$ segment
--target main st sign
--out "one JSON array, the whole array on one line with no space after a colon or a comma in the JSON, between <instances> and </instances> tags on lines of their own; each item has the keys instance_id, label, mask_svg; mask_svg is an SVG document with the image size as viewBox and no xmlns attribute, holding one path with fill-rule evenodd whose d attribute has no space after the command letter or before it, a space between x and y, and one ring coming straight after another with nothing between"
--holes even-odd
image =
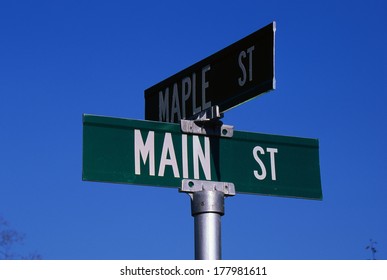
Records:
<instances>
[{"instance_id":1,"label":"main st sign","mask_svg":"<svg viewBox=\"0 0 387 280\"><path fill-rule=\"evenodd\" d=\"M318 147L318 140L314 139L281 136L235 131L232 138L202 136L182 133L179 125L173 124L96 116L90 115L84 115L83 126L83 179L89 181L95 181L180 188L183 179L191 179L234 183L236 192L267 195L316 199L322 199Z\"/></svg>"},{"instance_id":2,"label":"main st sign","mask_svg":"<svg viewBox=\"0 0 387 280\"><path fill-rule=\"evenodd\" d=\"M274 57L275 37L276 26L274 22L265 27L180 72L153 86L145 91L145 119L154 121L178 123L180 119L186 119L213 106L218 105L221 113L266 92L275 89Z\"/></svg>"}]
</instances>

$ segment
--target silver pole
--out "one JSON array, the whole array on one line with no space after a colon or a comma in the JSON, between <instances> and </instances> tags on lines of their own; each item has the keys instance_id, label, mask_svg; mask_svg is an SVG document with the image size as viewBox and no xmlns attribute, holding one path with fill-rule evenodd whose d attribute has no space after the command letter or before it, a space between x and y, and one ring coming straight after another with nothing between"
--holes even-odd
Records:
<instances>
[{"instance_id":1,"label":"silver pole","mask_svg":"<svg viewBox=\"0 0 387 280\"><path fill-rule=\"evenodd\" d=\"M216 190L205 190L193 193L191 204L192 215L194 219L195 247L195 260L221 260L221 216L224 215L224 193Z\"/></svg>"},{"instance_id":2,"label":"silver pole","mask_svg":"<svg viewBox=\"0 0 387 280\"><path fill-rule=\"evenodd\" d=\"M224 198L228 196L235 196L235 187L233 183L226 182L203 181L199 180L183 179L181 187L178 191L186 193L191 197L191 212L194 219L195 256L195 260L221 260L221 218L224 214Z\"/></svg>"},{"instance_id":3,"label":"silver pole","mask_svg":"<svg viewBox=\"0 0 387 280\"><path fill-rule=\"evenodd\" d=\"M194 220L195 250L195 260L221 260L221 218L224 214L224 196L235 196L235 187L233 183L227 182L205 181L201 180L183 179L181 187L178 191L184 192L189 194L191 199L191 209ZM204 135L206 136L225 137L229 138L233 136L233 126L223 124L220 120L223 116L220 112L219 106L213 106L193 116L188 120L181 120L180 125L183 133ZM214 146L219 149L219 140L214 139L218 144ZM219 156L219 151L215 151L211 150L211 152Z\"/></svg>"}]
</instances>

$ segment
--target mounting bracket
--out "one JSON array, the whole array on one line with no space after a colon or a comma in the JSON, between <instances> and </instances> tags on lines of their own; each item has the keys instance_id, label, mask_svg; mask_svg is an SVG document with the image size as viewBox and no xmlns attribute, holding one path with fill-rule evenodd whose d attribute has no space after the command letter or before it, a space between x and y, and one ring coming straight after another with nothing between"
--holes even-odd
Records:
<instances>
[{"instance_id":1,"label":"mounting bracket","mask_svg":"<svg viewBox=\"0 0 387 280\"><path fill-rule=\"evenodd\" d=\"M224 116L219 111L219 106L213 106L195 115L191 118L187 120L183 119L180 122L182 132L189 134L195 134L213 136L232 138L233 134L233 126L229 125L225 125L219 120Z\"/></svg>"},{"instance_id":2,"label":"mounting bracket","mask_svg":"<svg viewBox=\"0 0 387 280\"><path fill-rule=\"evenodd\" d=\"M236 193L234 184L229 182L221 182L211 181L199 180L183 179L182 182L181 187L179 190L180 192L184 192L189 194L192 198L193 193L203 191L217 191L221 192L226 196L234 196Z\"/></svg>"}]
</instances>

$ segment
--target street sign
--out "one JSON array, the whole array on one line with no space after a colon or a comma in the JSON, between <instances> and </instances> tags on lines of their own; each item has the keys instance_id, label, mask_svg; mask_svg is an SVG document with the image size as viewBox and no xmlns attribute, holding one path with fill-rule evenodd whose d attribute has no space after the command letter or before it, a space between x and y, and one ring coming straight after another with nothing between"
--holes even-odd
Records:
<instances>
[{"instance_id":1,"label":"street sign","mask_svg":"<svg viewBox=\"0 0 387 280\"><path fill-rule=\"evenodd\" d=\"M319 162L319 149L318 140L314 139L301 138L235 131L231 138L212 137L182 133L179 125L175 124L88 115L83 116L83 180L140 185L144 185L179 188L183 179L229 182L234 183L237 193L243 193L314 199L322 199L322 195Z\"/></svg>"},{"instance_id":2,"label":"street sign","mask_svg":"<svg viewBox=\"0 0 387 280\"><path fill-rule=\"evenodd\" d=\"M275 89L274 54L276 24L273 22L265 27L195 64L157 84L145 90L145 119L154 121L178 123L180 119L186 119L213 106L218 105L222 113L265 92Z\"/></svg>"}]
</instances>

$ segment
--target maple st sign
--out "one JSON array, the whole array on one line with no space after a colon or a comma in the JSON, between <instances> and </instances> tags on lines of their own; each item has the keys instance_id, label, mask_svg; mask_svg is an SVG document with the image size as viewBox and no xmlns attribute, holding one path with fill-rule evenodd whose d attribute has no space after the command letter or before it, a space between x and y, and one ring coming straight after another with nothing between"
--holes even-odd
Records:
<instances>
[{"instance_id":1,"label":"maple st sign","mask_svg":"<svg viewBox=\"0 0 387 280\"><path fill-rule=\"evenodd\" d=\"M157 84L145 90L145 120L177 123L182 119L187 119L213 106L219 106L220 112L224 112L265 92L275 89L274 55L276 26L274 22L244 38L216 53Z\"/></svg>"}]
</instances>

